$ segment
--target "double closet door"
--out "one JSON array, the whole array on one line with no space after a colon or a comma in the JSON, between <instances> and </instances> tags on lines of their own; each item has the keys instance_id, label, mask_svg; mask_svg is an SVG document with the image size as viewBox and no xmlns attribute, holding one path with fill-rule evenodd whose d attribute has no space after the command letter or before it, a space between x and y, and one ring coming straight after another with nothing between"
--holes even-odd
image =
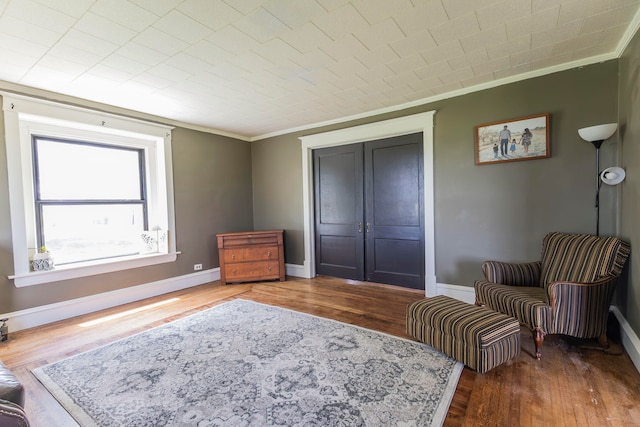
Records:
<instances>
[{"instance_id":1,"label":"double closet door","mask_svg":"<svg viewBox=\"0 0 640 427\"><path fill-rule=\"evenodd\" d=\"M424 289L424 230L423 141L422 133L419 133L361 143L313 150L315 202L315 238L316 270L318 274L364 281L392 284L417 289Z\"/></svg>"}]
</instances>

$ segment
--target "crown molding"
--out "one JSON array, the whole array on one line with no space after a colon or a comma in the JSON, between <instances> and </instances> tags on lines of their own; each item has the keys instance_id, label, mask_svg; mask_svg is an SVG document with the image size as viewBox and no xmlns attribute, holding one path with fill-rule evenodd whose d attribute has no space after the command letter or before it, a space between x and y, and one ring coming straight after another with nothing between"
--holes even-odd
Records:
<instances>
[{"instance_id":1,"label":"crown molding","mask_svg":"<svg viewBox=\"0 0 640 427\"><path fill-rule=\"evenodd\" d=\"M615 51L616 57L620 58L633 38L640 28L640 8L639 8L626 30L619 42Z\"/></svg>"},{"instance_id":2,"label":"crown molding","mask_svg":"<svg viewBox=\"0 0 640 427\"><path fill-rule=\"evenodd\" d=\"M572 69L581 68L585 66L608 61L613 59L617 59L618 55L616 51L557 65L536 70L460 89L406 103L374 110L367 112L345 117L282 130L249 138L251 142L257 141L269 138L293 133L302 132L327 126L345 123L360 119L364 119L384 114L396 112L412 108L426 105L441 100L448 99L529 79Z\"/></svg>"}]
</instances>

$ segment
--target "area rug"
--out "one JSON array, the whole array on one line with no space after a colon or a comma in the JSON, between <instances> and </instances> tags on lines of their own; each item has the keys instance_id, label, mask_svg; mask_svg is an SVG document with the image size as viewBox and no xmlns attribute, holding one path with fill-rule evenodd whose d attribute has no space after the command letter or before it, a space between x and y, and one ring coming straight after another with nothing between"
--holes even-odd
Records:
<instances>
[{"instance_id":1,"label":"area rug","mask_svg":"<svg viewBox=\"0 0 640 427\"><path fill-rule=\"evenodd\" d=\"M438 426L443 423L462 369L462 365L427 345L323 318L244 300L235 300L173 322L34 370L34 374L77 421L82 426L347 426Z\"/></svg>"}]
</instances>

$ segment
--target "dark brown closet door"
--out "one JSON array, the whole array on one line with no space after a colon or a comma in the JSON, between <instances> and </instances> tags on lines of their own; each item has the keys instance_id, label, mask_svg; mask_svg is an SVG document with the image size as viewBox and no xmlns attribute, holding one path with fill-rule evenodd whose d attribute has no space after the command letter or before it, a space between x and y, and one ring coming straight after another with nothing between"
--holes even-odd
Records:
<instances>
[{"instance_id":1,"label":"dark brown closet door","mask_svg":"<svg viewBox=\"0 0 640 427\"><path fill-rule=\"evenodd\" d=\"M315 236L316 270L317 274L360 280L364 280L363 183L363 148L360 144L313 150L314 163L315 209Z\"/></svg>"},{"instance_id":2,"label":"dark brown closet door","mask_svg":"<svg viewBox=\"0 0 640 427\"><path fill-rule=\"evenodd\" d=\"M424 289L424 210L422 134L414 134L366 143L364 147L365 160L366 264L366 276L369 281L393 284L418 289Z\"/></svg>"},{"instance_id":3,"label":"dark brown closet door","mask_svg":"<svg viewBox=\"0 0 640 427\"><path fill-rule=\"evenodd\" d=\"M314 150L315 228L316 272L323 275L392 284L424 290L424 226L422 133L414 134L362 143Z\"/></svg>"}]
</instances>

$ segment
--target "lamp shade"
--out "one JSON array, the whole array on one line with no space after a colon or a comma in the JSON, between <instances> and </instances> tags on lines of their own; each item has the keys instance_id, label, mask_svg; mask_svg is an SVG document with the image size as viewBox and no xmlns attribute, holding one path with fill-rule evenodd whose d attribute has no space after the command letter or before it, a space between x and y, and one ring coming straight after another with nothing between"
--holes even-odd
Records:
<instances>
[{"instance_id":1,"label":"lamp shade","mask_svg":"<svg viewBox=\"0 0 640 427\"><path fill-rule=\"evenodd\" d=\"M600 178L602 182L608 185L616 185L623 181L626 175L624 169L617 167L609 167L600 174Z\"/></svg>"},{"instance_id":2,"label":"lamp shade","mask_svg":"<svg viewBox=\"0 0 640 427\"><path fill-rule=\"evenodd\" d=\"M584 140L590 142L607 140L610 137L616 132L617 128L617 123L610 123L583 128L578 130L580 137Z\"/></svg>"}]
</instances>

